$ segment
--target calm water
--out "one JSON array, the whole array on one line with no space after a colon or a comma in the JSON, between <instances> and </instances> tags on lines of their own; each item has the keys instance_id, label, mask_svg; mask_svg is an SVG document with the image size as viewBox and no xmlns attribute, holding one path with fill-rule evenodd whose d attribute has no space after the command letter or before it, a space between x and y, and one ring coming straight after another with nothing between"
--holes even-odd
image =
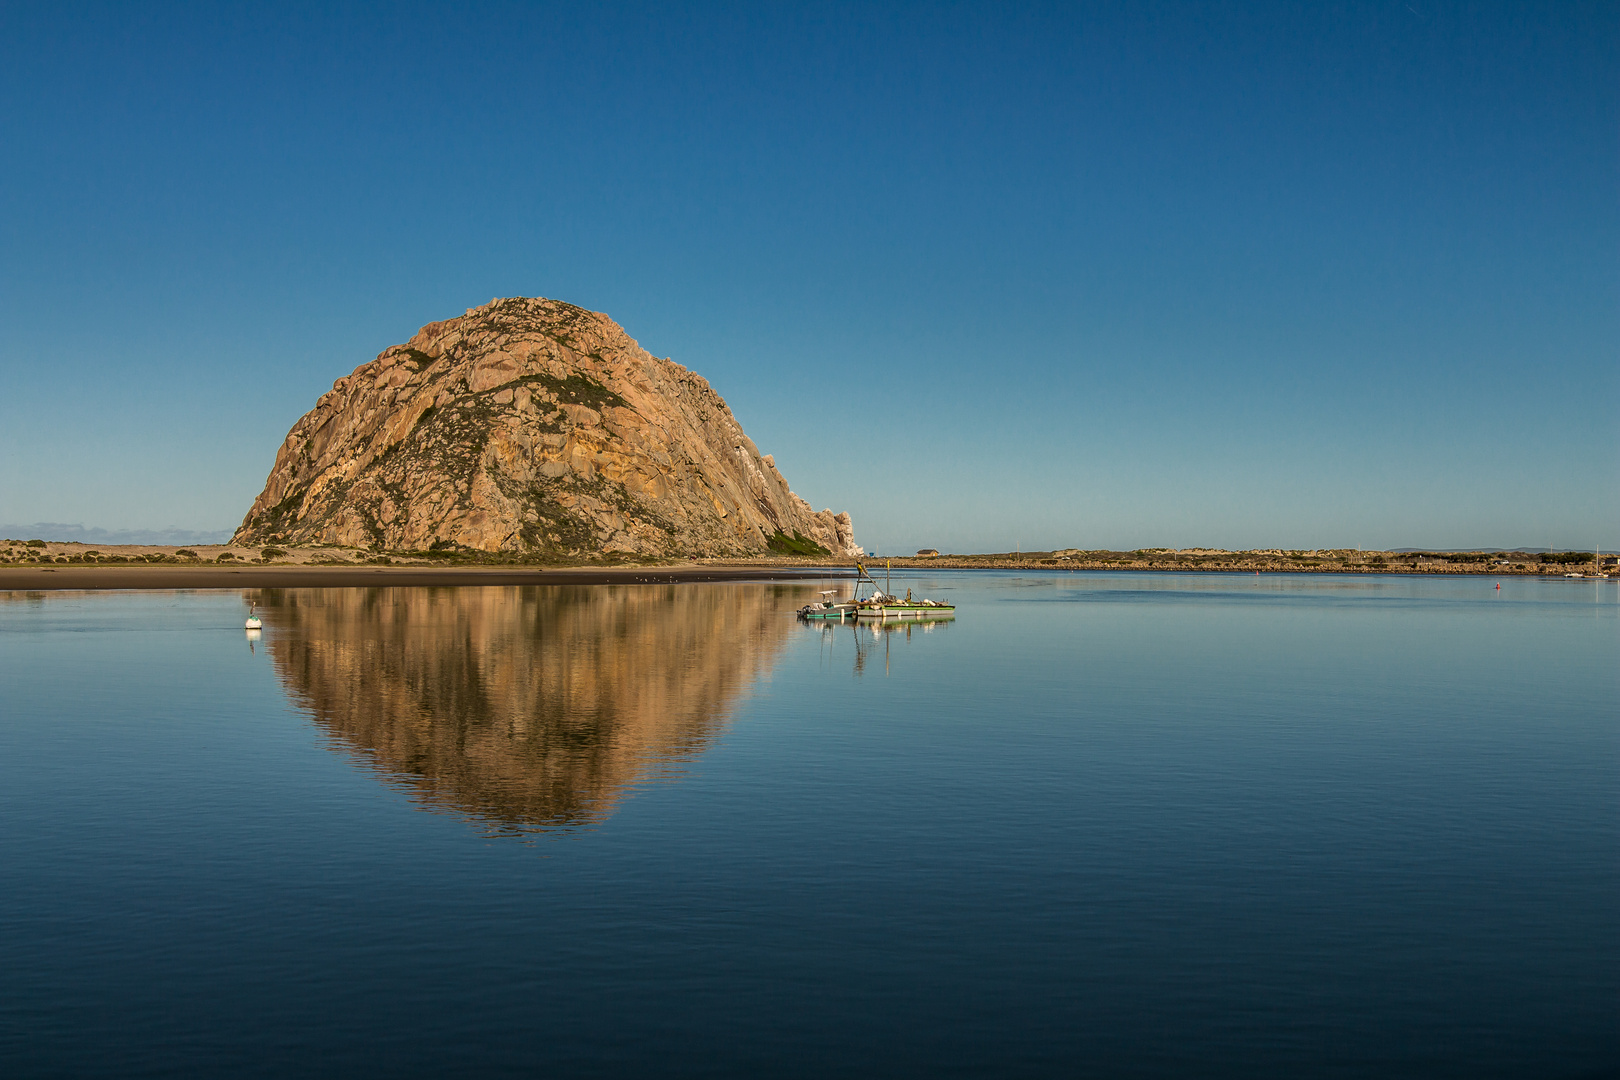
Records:
<instances>
[{"instance_id":1,"label":"calm water","mask_svg":"<svg viewBox=\"0 0 1620 1080\"><path fill-rule=\"evenodd\" d=\"M956 622L894 631L800 625L789 614L819 586L729 585L0 595L0 1073L76 1074L992 1075L1616 1076L1620 1061L1620 586L1613 582L1459 579L938 573L903 583L960 606ZM240 628L250 596L264 606L265 632L251 642Z\"/></svg>"}]
</instances>

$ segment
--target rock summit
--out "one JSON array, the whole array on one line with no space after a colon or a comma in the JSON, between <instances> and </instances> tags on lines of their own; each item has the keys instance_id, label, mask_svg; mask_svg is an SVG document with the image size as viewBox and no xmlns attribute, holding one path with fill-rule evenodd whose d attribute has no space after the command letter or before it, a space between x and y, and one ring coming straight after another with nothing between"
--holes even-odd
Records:
<instances>
[{"instance_id":1,"label":"rock summit","mask_svg":"<svg viewBox=\"0 0 1620 1080\"><path fill-rule=\"evenodd\" d=\"M337 382L287 434L266 484L231 541L240 544L339 545L391 551L464 549L566 557L610 553L634 556L734 556L785 553L858 555L849 514L815 510L789 488L770 455L761 455L717 392L697 373L646 352L607 316L544 298L508 298L469 310L463 317L427 325L407 344L391 347Z\"/></svg>"}]
</instances>

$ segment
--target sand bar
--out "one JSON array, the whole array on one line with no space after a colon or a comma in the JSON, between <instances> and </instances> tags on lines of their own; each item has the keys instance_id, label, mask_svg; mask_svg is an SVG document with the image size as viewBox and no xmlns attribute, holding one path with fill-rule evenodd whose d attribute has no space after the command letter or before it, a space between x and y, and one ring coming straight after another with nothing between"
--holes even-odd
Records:
<instances>
[{"instance_id":1,"label":"sand bar","mask_svg":"<svg viewBox=\"0 0 1620 1080\"><path fill-rule=\"evenodd\" d=\"M54 566L0 566L0 591L187 589L240 588L340 588L393 586L490 586L600 584L663 584L691 582L816 580L854 573L846 568L725 565L673 566L533 568L502 566L447 567L415 566L391 567L359 566L199 566L60 565Z\"/></svg>"}]
</instances>

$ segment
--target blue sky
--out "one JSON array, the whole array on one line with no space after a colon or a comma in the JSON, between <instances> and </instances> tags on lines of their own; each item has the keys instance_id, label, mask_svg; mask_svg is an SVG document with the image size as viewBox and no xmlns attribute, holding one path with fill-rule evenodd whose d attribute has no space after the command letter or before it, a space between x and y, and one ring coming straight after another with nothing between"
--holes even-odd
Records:
<instances>
[{"instance_id":1,"label":"blue sky","mask_svg":"<svg viewBox=\"0 0 1620 1080\"><path fill-rule=\"evenodd\" d=\"M0 5L8 62L0 72L0 521L229 530L260 490L282 436L333 380L419 328L500 295L547 295L610 314L647 348L703 372L806 499L853 513L859 541L879 550L1174 546L1620 546L1620 310L1620 6L1462 4L1399 1L1348 5L201 5Z\"/></svg>"}]
</instances>

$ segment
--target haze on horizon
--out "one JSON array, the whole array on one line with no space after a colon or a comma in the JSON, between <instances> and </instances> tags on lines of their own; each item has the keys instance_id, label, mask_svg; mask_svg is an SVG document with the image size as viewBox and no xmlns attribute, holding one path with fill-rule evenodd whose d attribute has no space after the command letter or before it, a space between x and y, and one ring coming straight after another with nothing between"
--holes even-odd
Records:
<instances>
[{"instance_id":1,"label":"haze on horizon","mask_svg":"<svg viewBox=\"0 0 1620 1080\"><path fill-rule=\"evenodd\" d=\"M252 502L288 429L336 379L418 329L497 296L544 295L607 313L650 350L703 373L802 496L853 515L858 543L881 551L1173 547L1620 547L1619 355L1620 8L1602 3L1528 6L1392 2L1342 6L1165 4L882 6L395 5L2 7L12 62L0 74L0 317L1 522L60 521L109 530L231 530Z\"/></svg>"}]
</instances>

